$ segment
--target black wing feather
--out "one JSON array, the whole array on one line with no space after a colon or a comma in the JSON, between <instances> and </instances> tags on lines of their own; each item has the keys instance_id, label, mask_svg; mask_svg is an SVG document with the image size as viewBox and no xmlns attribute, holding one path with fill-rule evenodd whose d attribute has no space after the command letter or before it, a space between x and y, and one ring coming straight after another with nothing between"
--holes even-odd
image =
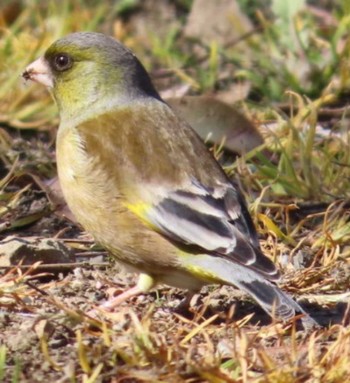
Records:
<instances>
[{"instance_id":1,"label":"black wing feather","mask_svg":"<svg viewBox=\"0 0 350 383\"><path fill-rule=\"evenodd\" d=\"M187 245L194 245L215 256L226 258L255 270L269 280L279 280L279 273L274 265L261 251L256 231L242 196L231 184L221 196L215 197L213 192L208 193L207 189L201 188L198 193L191 191L178 190L169 194L149 211L148 218L155 226L159 228L161 233L171 239Z\"/></svg>"}]
</instances>

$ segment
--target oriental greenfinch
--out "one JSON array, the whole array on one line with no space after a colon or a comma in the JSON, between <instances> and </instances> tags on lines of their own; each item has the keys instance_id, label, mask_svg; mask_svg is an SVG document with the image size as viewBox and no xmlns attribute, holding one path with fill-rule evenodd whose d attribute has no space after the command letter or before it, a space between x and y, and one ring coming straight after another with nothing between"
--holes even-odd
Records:
<instances>
[{"instance_id":1,"label":"oriental greenfinch","mask_svg":"<svg viewBox=\"0 0 350 383\"><path fill-rule=\"evenodd\" d=\"M60 122L57 138L57 162L59 179L67 203L80 224L118 261L132 271L139 273L138 285L103 305L110 310L124 300L136 294L144 292L161 283L197 292L206 284L224 284L234 286L248 293L270 314L285 320L291 318L297 313L304 313L301 307L276 285L280 274L273 263L261 251L256 231L241 193L226 175L203 142L189 125L174 112L159 96L142 64L131 52L115 39L99 33L82 32L71 34L53 43L44 55L26 68L23 77L43 84L51 90L59 108Z\"/></svg>"}]
</instances>

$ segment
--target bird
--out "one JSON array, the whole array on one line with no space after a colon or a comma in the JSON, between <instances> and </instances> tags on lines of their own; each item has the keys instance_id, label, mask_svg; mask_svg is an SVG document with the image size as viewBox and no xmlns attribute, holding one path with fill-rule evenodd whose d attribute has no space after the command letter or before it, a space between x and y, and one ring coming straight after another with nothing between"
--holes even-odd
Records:
<instances>
[{"instance_id":1,"label":"bird","mask_svg":"<svg viewBox=\"0 0 350 383\"><path fill-rule=\"evenodd\" d=\"M297 315L308 316L298 303L278 287L280 273L274 263L262 253L256 229L242 193L235 183L230 180L203 141L189 125L160 97L144 67L135 55L118 40L104 34L92 32L75 32L57 40L46 50L45 54L27 66L22 75L24 79L41 83L49 89L58 107L60 122L57 134L56 153L58 176L66 202L80 224L122 265L129 271L138 273L138 284L103 304L104 309L113 310L122 302L138 294L145 293L159 284L163 284L188 290L192 295L208 284L231 285L247 293L271 316L286 321Z\"/></svg>"}]
</instances>

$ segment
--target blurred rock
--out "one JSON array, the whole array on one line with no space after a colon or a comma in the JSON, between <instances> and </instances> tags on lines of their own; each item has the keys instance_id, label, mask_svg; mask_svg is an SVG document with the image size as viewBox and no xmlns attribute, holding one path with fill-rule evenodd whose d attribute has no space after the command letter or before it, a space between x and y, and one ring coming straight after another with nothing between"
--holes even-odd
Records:
<instances>
[{"instance_id":1,"label":"blurred rock","mask_svg":"<svg viewBox=\"0 0 350 383\"><path fill-rule=\"evenodd\" d=\"M179 29L181 24L177 12L176 2L151 0L143 0L140 4L123 22L124 27L127 32L126 35L130 35L145 47L147 46L151 48L151 40L154 36L163 41L166 39L169 32L175 29ZM135 48L133 40L131 41L125 36L130 47ZM116 37L121 38L117 30Z\"/></svg>"},{"instance_id":2,"label":"blurred rock","mask_svg":"<svg viewBox=\"0 0 350 383\"><path fill-rule=\"evenodd\" d=\"M25 238L20 238L11 236L3 240L0 244L0 266L8 266L17 265L20 263L23 265L31 265L40 261L45 264L67 263L71 263L75 262L75 256L72 250L63 244L63 243L50 238L37 238L33 239Z\"/></svg>"},{"instance_id":3,"label":"blurred rock","mask_svg":"<svg viewBox=\"0 0 350 383\"><path fill-rule=\"evenodd\" d=\"M4 29L8 26L12 25L16 20L20 14L22 10L22 6L21 2L17 1L12 1L5 4L1 4L0 7L0 29ZM5 32L3 31L1 30L1 32Z\"/></svg>"},{"instance_id":4,"label":"blurred rock","mask_svg":"<svg viewBox=\"0 0 350 383\"><path fill-rule=\"evenodd\" d=\"M185 27L185 37L198 39L206 45L209 45L211 41L215 41L224 46L235 40L244 34L250 31L254 28L253 25L247 16L243 14L239 6L235 0L218 0L214 1L210 0L194 0L190 14Z\"/></svg>"}]
</instances>

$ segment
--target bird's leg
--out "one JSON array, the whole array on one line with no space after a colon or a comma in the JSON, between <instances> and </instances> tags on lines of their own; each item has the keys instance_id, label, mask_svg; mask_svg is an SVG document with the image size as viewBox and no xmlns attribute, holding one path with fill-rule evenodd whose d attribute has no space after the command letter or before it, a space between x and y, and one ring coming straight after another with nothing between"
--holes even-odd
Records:
<instances>
[{"instance_id":1,"label":"bird's leg","mask_svg":"<svg viewBox=\"0 0 350 383\"><path fill-rule=\"evenodd\" d=\"M128 289L114 298L110 299L104 303L99 306L99 308L100 308L107 311L113 311L114 308L130 298L139 294L143 292L141 291L137 284L133 287Z\"/></svg>"},{"instance_id":2,"label":"bird's leg","mask_svg":"<svg viewBox=\"0 0 350 383\"><path fill-rule=\"evenodd\" d=\"M137 284L133 287L125 291L114 298L109 300L103 304L99 306L102 309L108 311L113 311L114 308L128 299L139 294L148 292L156 283L154 279L148 274L140 273Z\"/></svg>"}]
</instances>

